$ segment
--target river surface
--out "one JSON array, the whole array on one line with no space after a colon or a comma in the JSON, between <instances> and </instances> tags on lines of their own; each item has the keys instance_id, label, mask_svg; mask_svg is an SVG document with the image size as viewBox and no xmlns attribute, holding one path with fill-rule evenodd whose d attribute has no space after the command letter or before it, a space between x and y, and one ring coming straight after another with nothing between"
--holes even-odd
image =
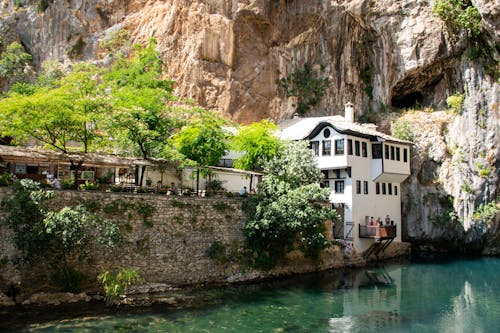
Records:
<instances>
[{"instance_id":1,"label":"river surface","mask_svg":"<svg viewBox=\"0 0 500 333\"><path fill-rule=\"evenodd\" d=\"M354 271L333 271L270 283L243 286L200 292L200 299L186 308L156 307L138 310L75 315L61 314L61 318L48 320L32 321L16 328L0 326L0 332L167 332L233 332L237 333L320 332L454 332L500 332L500 259L494 258L442 260L438 262L415 262L408 264L391 264Z\"/></svg>"}]
</instances>

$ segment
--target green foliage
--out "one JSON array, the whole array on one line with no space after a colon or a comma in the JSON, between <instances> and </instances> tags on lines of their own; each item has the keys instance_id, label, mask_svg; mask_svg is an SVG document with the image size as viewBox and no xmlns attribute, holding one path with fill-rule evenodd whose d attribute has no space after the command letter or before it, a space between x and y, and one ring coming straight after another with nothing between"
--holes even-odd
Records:
<instances>
[{"instance_id":1,"label":"green foliage","mask_svg":"<svg viewBox=\"0 0 500 333\"><path fill-rule=\"evenodd\" d=\"M187 159L193 161L198 165L202 167L207 167L213 165L217 165L228 148L227 139L228 135L223 128L225 121L216 115L208 112L201 112L193 118L190 123L174 136L173 141L174 145L181 154Z\"/></svg>"},{"instance_id":2,"label":"green foliage","mask_svg":"<svg viewBox=\"0 0 500 333\"><path fill-rule=\"evenodd\" d=\"M4 111L0 120L0 131L5 135L9 135L15 138L16 142L22 143L33 138L53 149L67 153L73 150L81 150L86 153L101 137L99 132L95 131L95 126L89 126L96 123L107 109L107 101L101 96L97 96L98 84L96 76L97 67L87 64L80 64L74 67L73 72L62 79L58 88L43 87L37 89L32 95L22 95L14 93L8 97L0 100L0 108Z\"/></svg>"},{"instance_id":3,"label":"green foliage","mask_svg":"<svg viewBox=\"0 0 500 333\"><path fill-rule=\"evenodd\" d=\"M80 184L80 189L83 190L98 190L100 189L100 185L98 184L93 182L85 181L85 183L84 184Z\"/></svg>"},{"instance_id":4,"label":"green foliage","mask_svg":"<svg viewBox=\"0 0 500 333\"><path fill-rule=\"evenodd\" d=\"M263 166L263 162L271 159L276 153L279 147L280 143L279 139L273 133L279 129L275 124L268 120L262 120L262 121L250 124L250 125L241 127L236 135L231 138L231 146L233 150L243 153L243 155L235 160L234 167L245 170L254 170Z\"/></svg>"},{"instance_id":5,"label":"green foliage","mask_svg":"<svg viewBox=\"0 0 500 333\"><path fill-rule=\"evenodd\" d=\"M6 50L1 54L0 59L0 77L7 81L11 85L17 82L26 82L29 80L29 76L25 70L29 66L32 59L31 55L25 52L24 47L18 42L14 42L8 45Z\"/></svg>"},{"instance_id":6,"label":"green foliage","mask_svg":"<svg viewBox=\"0 0 500 333\"><path fill-rule=\"evenodd\" d=\"M227 203L220 201L213 203L213 208L218 211L224 211L230 208L230 207Z\"/></svg>"},{"instance_id":7,"label":"green foliage","mask_svg":"<svg viewBox=\"0 0 500 333\"><path fill-rule=\"evenodd\" d=\"M106 128L120 146L122 150L129 154L146 158L160 155L164 150L170 136L180 126L168 111L165 105L166 101L173 98L171 94L173 87L173 82L162 78L163 74L163 63L159 54L155 49L157 44L153 39L145 49L135 45L135 55L130 58L120 58L112 68L103 76L106 86L110 92L111 102L113 110L107 119Z\"/></svg>"},{"instance_id":8,"label":"green foliage","mask_svg":"<svg viewBox=\"0 0 500 333\"><path fill-rule=\"evenodd\" d=\"M409 141L413 141L414 137L410 122L406 121L397 120L393 122L392 121L391 131L391 135L399 139Z\"/></svg>"},{"instance_id":9,"label":"green foliage","mask_svg":"<svg viewBox=\"0 0 500 333\"><path fill-rule=\"evenodd\" d=\"M297 98L296 111L297 113L302 114L306 113L311 107L317 105L321 100L326 90L330 83L328 78L321 78L312 68L310 64L306 63L302 69L298 69L294 72L290 74L285 78L282 78L276 81L276 84L284 89L287 97L293 96Z\"/></svg>"},{"instance_id":10,"label":"green foliage","mask_svg":"<svg viewBox=\"0 0 500 333\"><path fill-rule=\"evenodd\" d=\"M17 247L22 253L24 259L32 261L41 253L47 250L48 244L50 238L44 231L43 221L46 213L46 201L54 196L54 192L43 190L40 184L29 179L24 179L13 183L13 195L3 200L1 204L3 210L6 214L1 220L14 231L14 241Z\"/></svg>"},{"instance_id":11,"label":"green foliage","mask_svg":"<svg viewBox=\"0 0 500 333\"><path fill-rule=\"evenodd\" d=\"M456 113L461 113L465 96L464 94L456 93L456 94L449 96L446 100L447 105L449 110Z\"/></svg>"},{"instance_id":12,"label":"green foliage","mask_svg":"<svg viewBox=\"0 0 500 333\"><path fill-rule=\"evenodd\" d=\"M103 40L99 43L99 47L104 50L110 52L114 52L125 46L130 46L130 34L128 30L124 28L121 29L116 31L113 31Z\"/></svg>"},{"instance_id":13,"label":"green foliage","mask_svg":"<svg viewBox=\"0 0 500 333\"><path fill-rule=\"evenodd\" d=\"M483 178L485 178L489 177L491 173L495 168L488 165L488 164L480 162L476 163L476 165L478 171L478 175Z\"/></svg>"},{"instance_id":14,"label":"green foliage","mask_svg":"<svg viewBox=\"0 0 500 333\"><path fill-rule=\"evenodd\" d=\"M337 216L335 212L327 208L323 203L328 200L329 190L320 188L319 183L322 177L321 173L315 166L313 154L305 142L286 142L274 158L264 165L268 173L259 185L259 191L256 197L257 203L254 213L247 222L245 226L245 233L249 249L253 252L254 264L259 267L265 269L273 267L286 252L296 248L301 249L307 257L317 258L321 250L328 246L324 233L324 222L328 219L335 219Z\"/></svg>"},{"instance_id":15,"label":"green foliage","mask_svg":"<svg viewBox=\"0 0 500 333\"><path fill-rule=\"evenodd\" d=\"M75 187L75 182L73 178L71 179L66 179L61 182L61 188L64 189L71 189Z\"/></svg>"},{"instance_id":16,"label":"green foliage","mask_svg":"<svg viewBox=\"0 0 500 333\"><path fill-rule=\"evenodd\" d=\"M222 242L218 241L214 241L206 251L205 254L206 252L207 257L217 262L222 264L226 262L227 258L226 257L226 247Z\"/></svg>"},{"instance_id":17,"label":"green foliage","mask_svg":"<svg viewBox=\"0 0 500 333\"><path fill-rule=\"evenodd\" d=\"M135 204L135 209L137 213L137 214L141 216L143 220L143 223L148 227L152 227L153 225L150 219L149 219L153 214L156 211L155 206L146 202L140 201Z\"/></svg>"},{"instance_id":18,"label":"green foliage","mask_svg":"<svg viewBox=\"0 0 500 333\"><path fill-rule=\"evenodd\" d=\"M0 173L0 186L6 186L11 185L13 181L11 175L9 173L5 172L4 171L1 175Z\"/></svg>"},{"instance_id":19,"label":"green foliage","mask_svg":"<svg viewBox=\"0 0 500 333\"><path fill-rule=\"evenodd\" d=\"M80 34L77 39L75 43L71 46L67 52L68 57L72 59L76 59L80 57L83 53L84 48L86 45L85 41L84 41L82 36Z\"/></svg>"},{"instance_id":20,"label":"green foliage","mask_svg":"<svg viewBox=\"0 0 500 333\"><path fill-rule=\"evenodd\" d=\"M474 191L472 187L469 183L464 183L462 186L462 191L468 193L474 193Z\"/></svg>"},{"instance_id":21,"label":"green foliage","mask_svg":"<svg viewBox=\"0 0 500 333\"><path fill-rule=\"evenodd\" d=\"M451 28L456 31L465 31L473 38L478 36L481 31L481 17L479 12L472 4L471 0L436 0L434 6L433 11Z\"/></svg>"},{"instance_id":22,"label":"green foliage","mask_svg":"<svg viewBox=\"0 0 500 333\"><path fill-rule=\"evenodd\" d=\"M50 0L39 0L37 6L37 8L38 12L43 13L49 6L52 1Z\"/></svg>"},{"instance_id":23,"label":"green foliage","mask_svg":"<svg viewBox=\"0 0 500 333\"><path fill-rule=\"evenodd\" d=\"M43 258L49 263L54 270L54 276L68 290L74 291L79 280L75 270L70 264L71 260L76 257L81 259L89 257L90 243L112 247L121 240L118 227L109 221L100 219L96 216L87 212L85 208L80 205L73 208L65 207L58 211L47 211L46 201L53 197L53 192L43 190L39 183L26 179L14 183L14 192L13 196L2 201L2 209L7 213L3 220L15 233L14 239L17 247L23 254L23 259L33 262L38 259Z\"/></svg>"},{"instance_id":24,"label":"green foliage","mask_svg":"<svg viewBox=\"0 0 500 333\"><path fill-rule=\"evenodd\" d=\"M491 202L484 204L480 204L478 208L474 211L473 218L476 222L480 222L488 224L493 224L495 220L496 215L500 212L500 208L497 202L495 201L491 201Z\"/></svg>"},{"instance_id":25,"label":"green foliage","mask_svg":"<svg viewBox=\"0 0 500 333\"><path fill-rule=\"evenodd\" d=\"M139 273L136 269L130 269L120 268L115 270L109 271L104 271L98 275L98 280L102 285L104 289L106 301L108 304L112 304L116 302L121 297L125 295L128 287L132 285L136 284L142 281L142 279Z\"/></svg>"}]
</instances>

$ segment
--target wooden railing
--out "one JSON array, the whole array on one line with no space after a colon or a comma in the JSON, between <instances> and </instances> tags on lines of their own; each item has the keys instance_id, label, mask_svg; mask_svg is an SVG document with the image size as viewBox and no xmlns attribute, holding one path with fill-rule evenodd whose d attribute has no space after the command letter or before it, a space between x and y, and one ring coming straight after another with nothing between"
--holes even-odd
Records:
<instances>
[{"instance_id":1,"label":"wooden railing","mask_svg":"<svg viewBox=\"0 0 500 333\"><path fill-rule=\"evenodd\" d=\"M362 238L371 238L384 239L395 238L396 236L396 226L373 226L359 225L359 237Z\"/></svg>"}]
</instances>

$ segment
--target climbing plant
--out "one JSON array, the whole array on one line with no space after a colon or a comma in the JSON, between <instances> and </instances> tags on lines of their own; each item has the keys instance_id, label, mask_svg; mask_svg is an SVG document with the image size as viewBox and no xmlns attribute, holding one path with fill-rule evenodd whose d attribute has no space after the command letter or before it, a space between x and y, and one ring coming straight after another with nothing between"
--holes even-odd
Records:
<instances>
[{"instance_id":1,"label":"climbing plant","mask_svg":"<svg viewBox=\"0 0 500 333\"><path fill-rule=\"evenodd\" d=\"M287 97L297 97L297 102L293 106L295 107L298 114L304 114L313 106L317 105L321 100L326 90L330 83L328 78L323 78L314 70L310 64L306 63L302 69L298 69L286 77L278 79L276 83L279 87L283 88ZM320 70L324 70L323 65Z\"/></svg>"}]
</instances>

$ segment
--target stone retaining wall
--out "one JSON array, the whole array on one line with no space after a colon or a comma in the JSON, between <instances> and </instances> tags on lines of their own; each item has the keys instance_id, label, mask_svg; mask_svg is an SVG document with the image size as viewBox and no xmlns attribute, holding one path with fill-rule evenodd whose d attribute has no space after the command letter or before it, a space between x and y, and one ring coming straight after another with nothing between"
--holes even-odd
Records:
<instances>
[{"instance_id":1,"label":"stone retaining wall","mask_svg":"<svg viewBox=\"0 0 500 333\"><path fill-rule=\"evenodd\" d=\"M124 244L112 250L93 248L93 261L78 266L89 278L88 288L96 288L96 277L99 272L118 267L137 268L147 283L164 283L175 285L234 282L268 278L274 276L315 271L346 265L341 248L336 246L324 251L320 261L315 262L304 258L299 251L294 251L289 254L285 264L267 272L252 270L233 262L221 264L207 257L206 251L214 241L219 241L233 251L241 250L244 239L242 231L246 217L242 208L245 199L239 198L212 197L208 198L173 196L150 194L136 194L72 191L56 191L57 196L51 203L54 209L81 204L97 211L99 215L117 222L125 237ZM9 285L20 282L25 291L42 291L47 288L50 274L48 267L42 261L35 266L15 266L12 262L16 255L16 250L12 242L13 233L5 227L0 225L0 291L7 289ZM140 212L152 207L152 216L144 216ZM0 188L0 199L9 193L9 190Z\"/></svg>"}]
</instances>

